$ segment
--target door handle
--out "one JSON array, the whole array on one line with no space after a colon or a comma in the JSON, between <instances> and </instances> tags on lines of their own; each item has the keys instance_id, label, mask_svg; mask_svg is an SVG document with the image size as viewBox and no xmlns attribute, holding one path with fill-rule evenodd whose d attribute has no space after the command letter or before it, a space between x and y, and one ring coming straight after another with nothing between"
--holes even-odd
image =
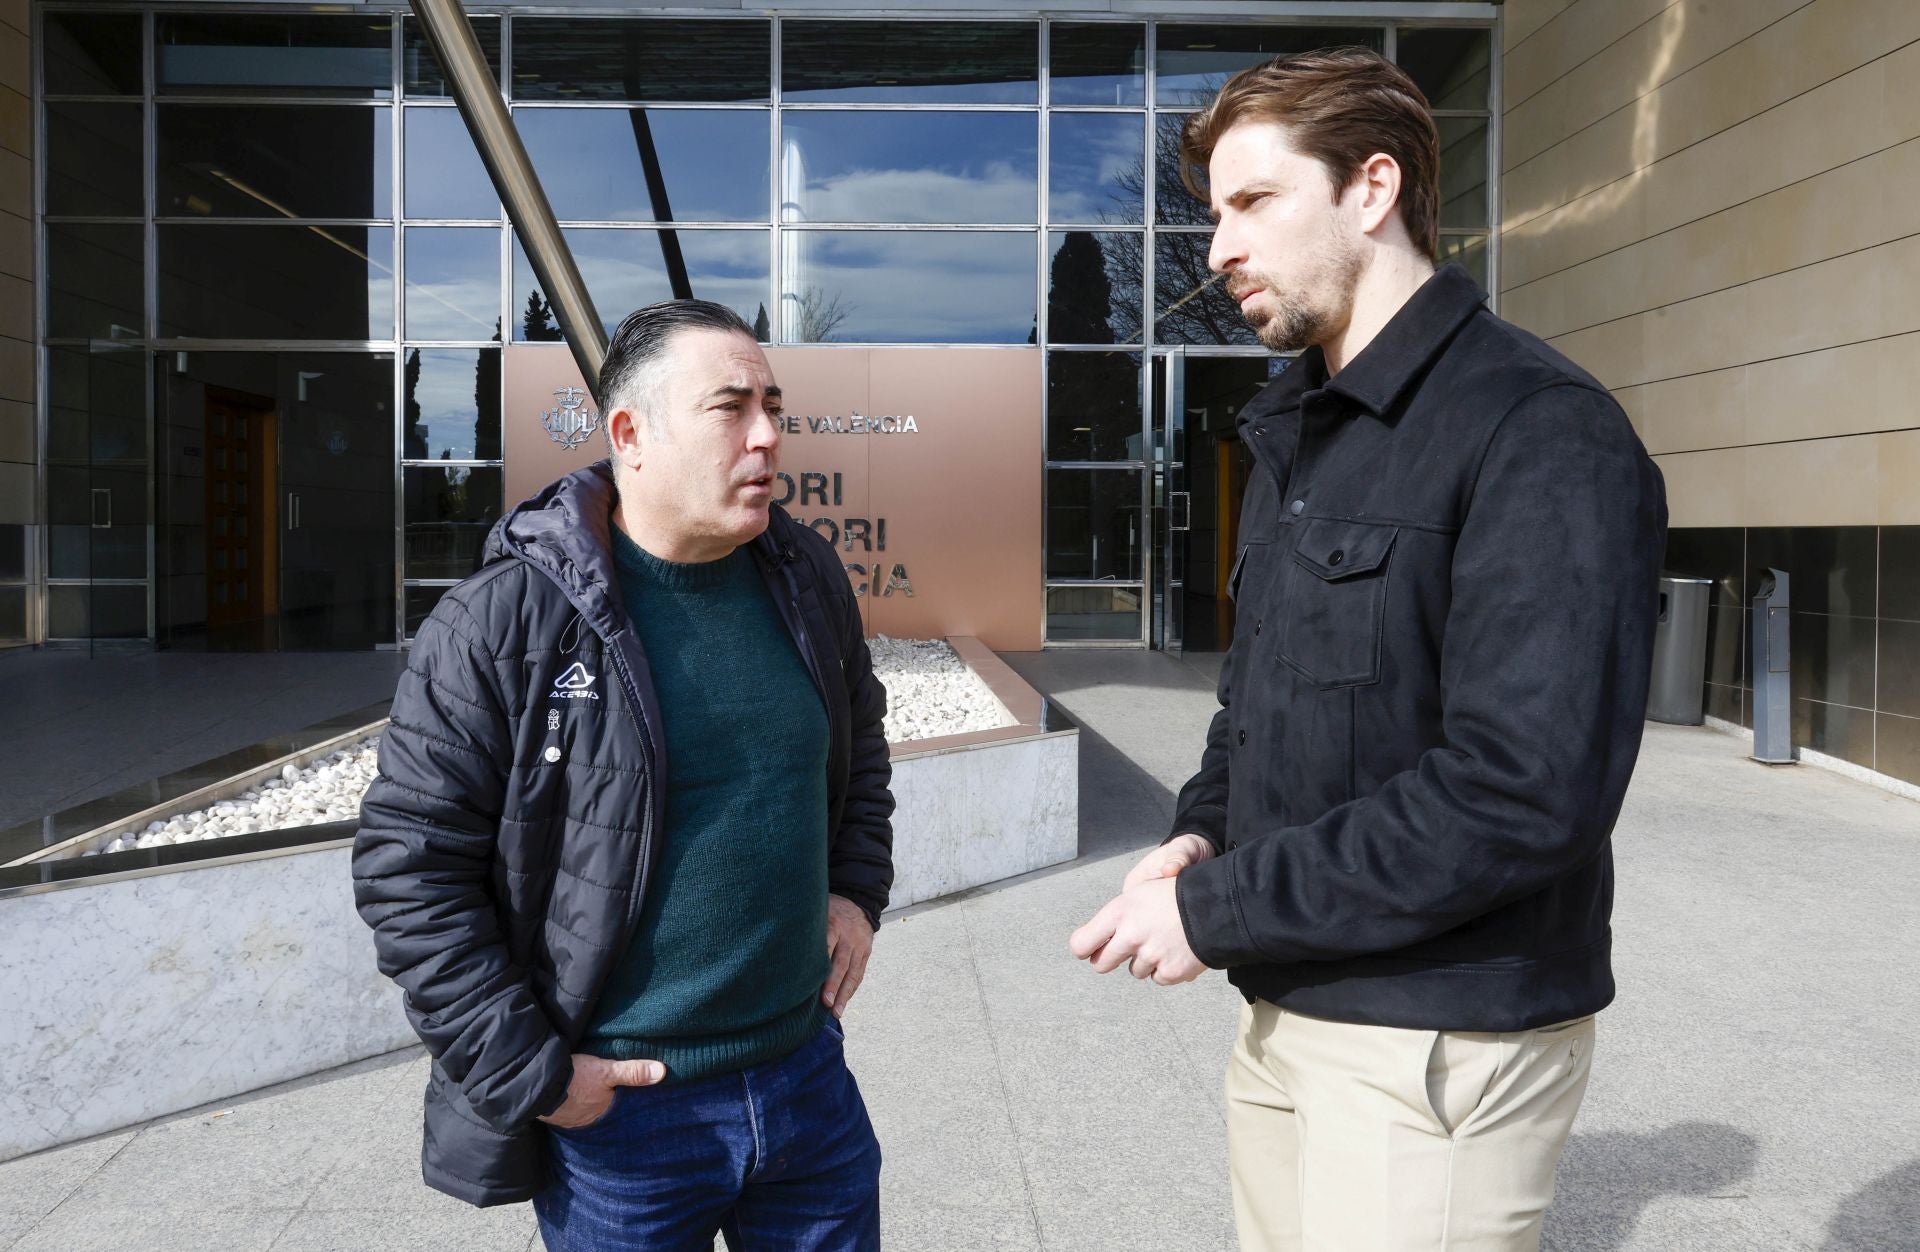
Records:
<instances>
[{"instance_id":1,"label":"door handle","mask_svg":"<svg viewBox=\"0 0 1920 1252\"><path fill-rule=\"evenodd\" d=\"M1190 531L1191 515L1191 506L1190 491L1176 491L1168 493L1169 530L1175 533L1183 533Z\"/></svg>"},{"instance_id":2,"label":"door handle","mask_svg":"<svg viewBox=\"0 0 1920 1252\"><path fill-rule=\"evenodd\" d=\"M92 529L111 529L111 490L107 488L92 488L90 496L91 516L90 524Z\"/></svg>"}]
</instances>

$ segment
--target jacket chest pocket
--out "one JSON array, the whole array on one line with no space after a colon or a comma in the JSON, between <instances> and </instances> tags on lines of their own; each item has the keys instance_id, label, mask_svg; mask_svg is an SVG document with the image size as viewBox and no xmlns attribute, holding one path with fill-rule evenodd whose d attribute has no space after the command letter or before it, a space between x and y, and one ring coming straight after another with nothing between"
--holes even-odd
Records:
<instances>
[{"instance_id":1,"label":"jacket chest pocket","mask_svg":"<svg viewBox=\"0 0 1920 1252\"><path fill-rule=\"evenodd\" d=\"M1303 523L1286 575L1279 650L1282 660L1318 685L1330 689L1378 682L1387 581L1398 527L1317 518Z\"/></svg>"}]
</instances>

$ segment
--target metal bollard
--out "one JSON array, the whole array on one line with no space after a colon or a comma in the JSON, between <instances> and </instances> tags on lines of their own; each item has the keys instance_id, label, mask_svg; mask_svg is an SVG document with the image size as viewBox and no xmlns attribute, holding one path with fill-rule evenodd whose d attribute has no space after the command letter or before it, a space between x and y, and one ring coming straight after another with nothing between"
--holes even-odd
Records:
<instances>
[{"instance_id":1,"label":"metal bollard","mask_svg":"<svg viewBox=\"0 0 1920 1252\"><path fill-rule=\"evenodd\" d=\"M1786 571L1770 569L1752 603L1754 761L1786 765L1794 762L1791 734L1790 638L1790 577Z\"/></svg>"}]
</instances>

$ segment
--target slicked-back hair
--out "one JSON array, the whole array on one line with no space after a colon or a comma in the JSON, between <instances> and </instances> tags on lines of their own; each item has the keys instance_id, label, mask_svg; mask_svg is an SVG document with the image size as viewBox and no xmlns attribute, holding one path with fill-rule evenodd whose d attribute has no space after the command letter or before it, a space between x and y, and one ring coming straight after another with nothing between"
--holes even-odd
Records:
<instances>
[{"instance_id":1,"label":"slicked-back hair","mask_svg":"<svg viewBox=\"0 0 1920 1252\"><path fill-rule=\"evenodd\" d=\"M604 411L625 407L640 411L655 434L662 433L656 370L676 334L692 330L714 330L739 334L758 342L754 330L734 310L707 300L677 299L644 306L627 315L614 332L602 367L600 395Z\"/></svg>"},{"instance_id":2,"label":"slicked-back hair","mask_svg":"<svg viewBox=\"0 0 1920 1252\"><path fill-rule=\"evenodd\" d=\"M1369 48L1342 47L1284 56L1234 75L1205 109L1190 116L1182 131L1180 173L1187 190L1203 201L1210 200L1205 178L1210 157L1222 136L1236 123L1253 120L1284 124L1295 149L1319 161L1331 179L1335 200L1360 175L1368 158L1380 152L1395 159L1403 176L1397 204L1411 241L1432 261L1437 253L1439 205L1439 138L1428 101L1409 74Z\"/></svg>"}]
</instances>

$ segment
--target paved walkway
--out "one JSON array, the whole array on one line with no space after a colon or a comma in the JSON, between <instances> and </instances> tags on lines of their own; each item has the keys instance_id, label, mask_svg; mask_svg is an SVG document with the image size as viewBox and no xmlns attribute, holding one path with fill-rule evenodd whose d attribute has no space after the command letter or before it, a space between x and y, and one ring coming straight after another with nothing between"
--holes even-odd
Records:
<instances>
[{"instance_id":1,"label":"paved walkway","mask_svg":"<svg viewBox=\"0 0 1920 1252\"><path fill-rule=\"evenodd\" d=\"M1920 1016L1920 805L1811 769L1770 770L1744 761L1739 741L1706 731L1653 727L1617 839L1619 1003L1603 1016L1593 1086L1563 1167L1547 1247L1563 1252L1723 1250L1887 1252L1920 1249L1920 1085L1914 1078L1913 1024ZM1175 990L1093 975L1064 955L1065 935L1109 896L1135 850L1160 836L1213 706L1204 663L1155 655L1054 653L1013 658L1014 665L1083 721L1083 857L1073 865L894 916L881 932L869 981L849 1014L849 1050L886 1149L886 1240L891 1250L1212 1250L1232 1247L1219 1078L1239 1001L1217 974ZM537 1246L527 1208L475 1211L424 1190L417 1177L418 1096L425 1062L412 1050L0 1167L0 1247L40 1250L526 1249Z\"/></svg>"}]
</instances>

